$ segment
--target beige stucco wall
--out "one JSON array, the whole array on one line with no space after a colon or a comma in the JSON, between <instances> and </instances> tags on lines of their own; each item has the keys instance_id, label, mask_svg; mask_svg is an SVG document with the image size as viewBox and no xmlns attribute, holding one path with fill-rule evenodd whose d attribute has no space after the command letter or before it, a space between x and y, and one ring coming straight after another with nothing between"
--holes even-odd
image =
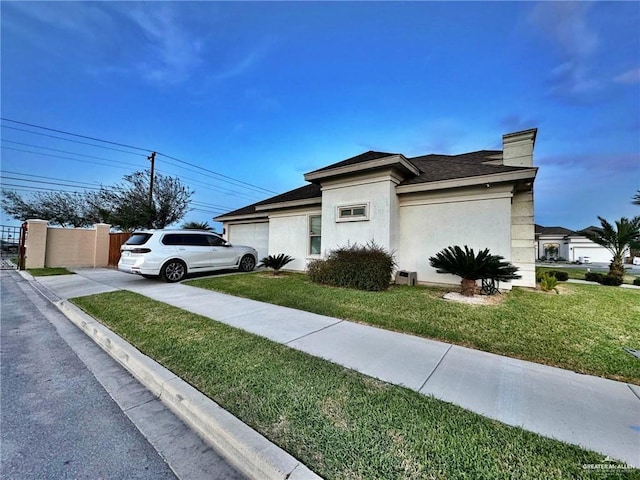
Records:
<instances>
[{"instance_id":1,"label":"beige stucco wall","mask_svg":"<svg viewBox=\"0 0 640 480\"><path fill-rule=\"evenodd\" d=\"M400 270L417 271L418 282L429 282L459 284L460 278L451 275L439 274L429 264L429 258L448 246L458 245L462 247L467 245L477 251L488 247L492 254L502 255L507 260L511 260L511 194L509 188L493 187L484 190L476 188L462 189L456 194L428 193L406 195L400 198L400 213L399 218L400 232L399 247L395 256ZM501 282L500 287L504 289L511 289L511 284Z\"/></svg>"},{"instance_id":2,"label":"beige stucco wall","mask_svg":"<svg viewBox=\"0 0 640 480\"><path fill-rule=\"evenodd\" d=\"M42 268L45 264L48 224L48 220L32 219L27 221L27 237L25 245L26 249L25 268Z\"/></svg>"},{"instance_id":3,"label":"beige stucco wall","mask_svg":"<svg viewBox=\"0 0 640 480\"><path fill-rule=\"evenodd\" d=\"M514 280L512 285L528 287L536 287L535 272L536 246L535 241L535 229L533 221L534 215L533 190L524 192L518 192L514 194L512 202L511 217L511 239L512 243L511 252L511 260L513 264L519 268L518 274L522 275L522 279Z\"/></svg>"},{"instance_id":4,"label":"beige stucco wall","mask_svg":"<svg viewBox=\"0 0 640 480\"><path fill-rule=\"evenodd\" d=\"M365 244L372 241L390 251L396 250L399 229L398 216L398 199L395 188L399 180L388 172L374 175L365 175L345 180L326 182L322 184L322 248L325 255L331 250L354 243ZM367 220L349 221L338 221L338 207L363 204L367 206L368 216Z\"/></svg>"},{"instance_id":5,"label":"beige stucco wall","mask_svg":"<svg viewBox=\"0 0 640 480\"><path fill-rule=\"evenodd\" d=\"M110 226L106 224L97 224L92 228L56 228L47 226L48 222L41 220L28 220L28 233L26 245L26 268L61 267L108 267L109 247L109 234Z\"/></svg>"},{"instance_id":6,"label":"beige stucco wall","mask_svg":"<svg viewBox=\"0 0 640 480\"><path fill-rule=\"evenodd\" d=\"M311 209L299 209L269 215L269 255L276 255L283 253L294 257L294 261L288 264L284 269L304 271L309 260L320 257L309 255L309 216L314 215L321 215L322 211L318 208ZM322 242L324 242L324 230L322 233Z\"/></svg>"}]
</instances>

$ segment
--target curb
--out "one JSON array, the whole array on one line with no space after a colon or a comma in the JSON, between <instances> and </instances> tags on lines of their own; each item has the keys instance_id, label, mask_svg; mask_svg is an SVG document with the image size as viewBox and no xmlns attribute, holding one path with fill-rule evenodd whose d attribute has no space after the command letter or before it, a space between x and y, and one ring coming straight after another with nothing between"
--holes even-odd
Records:
<instances>
[{"instance_id":1,"label":"curb","mask_svg":"<svg viewBox=\"0 0 640 480\"><path fill-rule=\"evenodd\" d=\"M156 396L175 414L207 442L214 447L235 467L250 479L297 480L310 480L322 478L285 451L232 415L206 396L161 365L142 353L106 327L69 302L61 300L53 303L65 316L119 363L125 367L134 377Z\"/></svg>"}]
</instances>

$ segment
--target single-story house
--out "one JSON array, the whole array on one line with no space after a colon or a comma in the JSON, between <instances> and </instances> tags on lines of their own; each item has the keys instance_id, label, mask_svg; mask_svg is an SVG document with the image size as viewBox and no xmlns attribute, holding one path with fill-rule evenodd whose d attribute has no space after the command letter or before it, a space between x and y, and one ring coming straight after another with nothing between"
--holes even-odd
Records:
<instances>
[{"instance_id":1,"label":"single-story house","mask_svg":"<svg viewBox=\"0 0 640 480\"><path fill-rule=\"evenodd\" d=\"M611 252L604 247L590 240L585 235L585 233L597 227L592 226L576 231L561 227L546 227L535 224L535 231L537 258L556 259L561 258L571 262L579 261L580 257L589 257L591 262L597 262L610 263L613 256Z\"/></svg>"},{"instance_id":2,"label":"single-story house","mask_svg":"<svg viewBox=\"0 0 640 480\"><path fill-rule=\"evenodd\" d=\"M311 259L321 258L333 249L350 244L375 242L395 255L398 270L416 272L418 282L459 284L459 277L439 274L429 264L429 257L450 245L467 245L477 250L487 248L519 267L522 279L512 281L512 285L535 287L535 265L536 253L533 217L533 186L537 170L532 164L537 128L503 135L503 150L484 150L454 155L432 154L409 158L399 153L370 151L304 174L307 185L219 216L214 219L223 223L225 238L231 242L254 246L261 255L285 253L295 258L286 268L303 271ZM511 288L510 284L501 284L501 288Z\"/></svg>"}]
</instances>

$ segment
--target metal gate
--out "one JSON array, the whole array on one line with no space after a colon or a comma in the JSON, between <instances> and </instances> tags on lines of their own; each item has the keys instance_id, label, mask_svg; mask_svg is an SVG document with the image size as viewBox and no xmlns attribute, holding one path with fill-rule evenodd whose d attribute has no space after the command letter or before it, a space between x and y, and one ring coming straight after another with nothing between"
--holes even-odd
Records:
<instances>
[{"instance_id":1,"label":"metal gate","mask_svg":"<svg viewBox=\"0 0 640 480\"><path fill-rule=\"evenodd\" d=\"M24 269L25 248L27 229L26 223L19 227L13 226L0 226L0 269Z\"/></svg>"}]
</instances>

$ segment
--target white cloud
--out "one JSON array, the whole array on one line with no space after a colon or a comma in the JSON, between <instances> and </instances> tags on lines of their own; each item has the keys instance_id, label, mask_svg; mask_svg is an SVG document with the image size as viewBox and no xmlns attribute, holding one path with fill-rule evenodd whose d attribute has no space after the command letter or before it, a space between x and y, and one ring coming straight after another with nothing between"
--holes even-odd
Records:
<instances>
[{"instance_id":1,"label":"white cloud","mask_svg":"<svg viewBox=\"0 0 640 480\"><path fill-rule=\"evenodd\" d=\"M591 94L599 92L602 88L602 82L598 80L593 72L594 59L600 45L600 38L595 29L589 24L588 17L592 4L588 2L540 2L531 11L529 15L529 21L538 31L540 37L550 42L561 61L551 72L551 76L553 84L552 92L559 95L575 99L583 99Z\"/></svg>"},{"instance_id":2,"label":"white cloud","mask_svg":"<svg viewBox=\"0 0 640 480\"><path fill-rule=\"evenodd\" d=\"M189 79L194 72L202 63L203 42L179 19L173 3L154 3L152 8L147 4L124 10L126 14L140 30L146 40L142 47L141 61L137 67L138 71L146 78L154 82L172 84L179 83Z\"/></svg>"},{"instance_id":3,"label":"white cloud","mask_svg":"<svg viewBox=\"0 0 640 480\"><path fill-rule=\"evenodd\" d=\"M612 80L617 83L631 84L640 83L640 68L636 68L627 71L617 76Z\"/></svg>"}]
</instances>

